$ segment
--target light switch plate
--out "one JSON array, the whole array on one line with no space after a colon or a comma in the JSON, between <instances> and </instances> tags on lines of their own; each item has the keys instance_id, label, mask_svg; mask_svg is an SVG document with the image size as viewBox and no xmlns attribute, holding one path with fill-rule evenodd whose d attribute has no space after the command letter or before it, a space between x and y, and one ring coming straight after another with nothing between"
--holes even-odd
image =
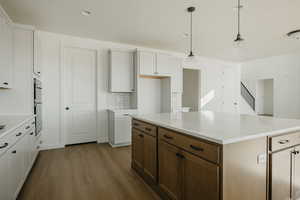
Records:
<instances>
[{"instance_id":1,"label":"light switch plate","mask_svg":"<svg viewBox=\"0 0 300 200\"><path fill-rule=\"evenodd\" d=\"M267 156L264 152L263 154L259 154L257 157L257 163L260 164L265 164L267 161Z\"/></svg>"}]
</instances>

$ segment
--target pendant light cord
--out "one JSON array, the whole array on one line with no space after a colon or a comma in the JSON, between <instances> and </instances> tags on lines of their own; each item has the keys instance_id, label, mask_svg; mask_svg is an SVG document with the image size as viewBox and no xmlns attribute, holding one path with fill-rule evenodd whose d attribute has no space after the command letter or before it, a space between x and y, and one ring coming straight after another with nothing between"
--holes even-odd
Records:
<instances>
[{"instance_id":1,"label":"pendant light cord","mask_svg":"<svg viewBox=\"0 0 300 200\"><path fill-rule=\"evenodd\" d=\"M238 0L238 35L240 35L240 9L241 7L240 0Z\"/></svg>"},{"instance_id":2,"label":"pendant light cord","mask_svg":"<svg viewBox=\"0 0 300 200\"><path fill-rule=\"evenodd\" d=\"M191 17L190 22L190 55L193 56L193 12L191 12L191 14L190 19Z\"/></svg>"}]
</instances>

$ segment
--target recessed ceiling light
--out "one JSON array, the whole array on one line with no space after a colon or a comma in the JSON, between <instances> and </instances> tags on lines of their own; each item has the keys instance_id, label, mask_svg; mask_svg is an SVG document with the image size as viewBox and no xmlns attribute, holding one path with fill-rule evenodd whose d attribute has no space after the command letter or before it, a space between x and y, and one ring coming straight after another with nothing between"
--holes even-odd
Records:
<instances>
[{"instance_id":1,"label":"recessed ceiling light","mask_svg":"<svg viewBox=\"0 0 300 200\"><path fill-rule=\"evenodd\" d=\"M90 16L91 15L91 11L87 10L84 10L80 13L84 16Z\"/></svg>"},{"instance_id":2,"label":"recessed ceiling light","mask_svg":"<svg viewBox=\"0 0 300 200\"><path fill-rule=\"evenodd\" d=\"M296 30L295 30L288 33L287 34L288 37L293 38L299 40L300 40L300 29Z\"/></svg>"}]
</instances>

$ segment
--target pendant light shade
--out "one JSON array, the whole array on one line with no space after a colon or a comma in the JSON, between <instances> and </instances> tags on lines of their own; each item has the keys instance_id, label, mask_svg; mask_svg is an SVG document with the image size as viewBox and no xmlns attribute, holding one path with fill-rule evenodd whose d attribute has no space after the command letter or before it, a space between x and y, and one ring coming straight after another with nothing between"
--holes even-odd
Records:
<instances>
[{"instance_id":1,"label":"pendant light shade","mask_svg":"<svg viewBox=\"0 0 300 200\"><path fill-rule=\"evenodd\" d=\"M194 54L193 51L193 12L197 9L194 7L188 7L187 10L190 14L190 51L186 58L184 60L184 65L187 66L191 66L189 67L196 66L198 64L198 60Z\"/></svg>"},{"instance_id":2,"label":"pendant light shade","mask_svg":"<svg viewBox=\"0 0 300 200\"><path fill-rule=\"evenodd\" d=\"M241 46L241 44L244 40L242 36L241 37L240 28L240 11L243 6L241 4L240 0L238 0L238 6L237 4L238 13L237 18L238 28L238 32L235 40L234 41L234 42L237 47Z\"/></svg>"}]
</instances>

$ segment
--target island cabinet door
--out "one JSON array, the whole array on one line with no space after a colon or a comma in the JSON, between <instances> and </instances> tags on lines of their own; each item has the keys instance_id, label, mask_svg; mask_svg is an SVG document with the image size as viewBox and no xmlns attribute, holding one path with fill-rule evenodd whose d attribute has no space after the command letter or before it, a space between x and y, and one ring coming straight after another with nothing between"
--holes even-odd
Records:
<instances>
[{"instance_id":1,"label":"island cabinet door","mask_svg":"<svg viewBox=\"0 0 300 200\"><path fill-rule=\"evenodd\" d=\"M270 159L270 173L271 173L270 177L271 181L270 180L271 186L270 184L271 190L271 198L269 199L276 200L295 200L293 199L292 198L292 177L293 149L288 149L278 152L272 153Z\"/></svg>"},{"instance_id":2,"label":"island cabinet door","mask_svg":"<svg viewBox=\"0 0 300 200\"><path fill-rule=\"evenodd\" d=\"M144 141L143 145L144 151L144 173L150 178L154 181L157 182L157 146L156 137L151 136L147 134L144 134Z\"/></svg>"},{"instance_id":3,"label":"island cabinet door","mask_svg":"<svg viewBox=\"0 0 300 200\"><path fill-rule=\"evenodd\" d=\"M292 192L293 200L300 200L300 147L296 147L295 151L292 152L294 157L293 175L293 185Z\"/></svg>"},{"instance_id":4,"label":"island cabinet door","mask_svg":"<svg viewBox=\"0 0 300 200\"><path fill-rule=\"evenodd\" d=\"M136 129L132 129L132 164L135 169L141 172L143 172L144 160L144 150L143 146L144 140L144 134L140 131Z\"/></svg>"},{"instance_id":5,"label":"island cabinet door","mask_svg":"<svg viewBox=\"0 0 300 200\"><path fill-rule=\"evenodd\" d=\"M198 199L209 200L219 200L220 194L219 187L220 189L219 180L219 166L202 159L187 152L182 152L182 169L183 173L182 184L182 200L194 200Z\"/></svg>"},{"instance_id":6,"label":"island cabinet door","mask_svg":"<svg viewBox=\"0 0 300 200\"><path fill-rule=\"evenodd\" d=\"M180 150L176 147L165 142L161 140L159 146L159 186L162 191L169 196L169 198L173 200L178 200L182 198L180 198L181 192L181 175L181 158L177 155L180 155Z\"/></svg>"}]
</instances>

